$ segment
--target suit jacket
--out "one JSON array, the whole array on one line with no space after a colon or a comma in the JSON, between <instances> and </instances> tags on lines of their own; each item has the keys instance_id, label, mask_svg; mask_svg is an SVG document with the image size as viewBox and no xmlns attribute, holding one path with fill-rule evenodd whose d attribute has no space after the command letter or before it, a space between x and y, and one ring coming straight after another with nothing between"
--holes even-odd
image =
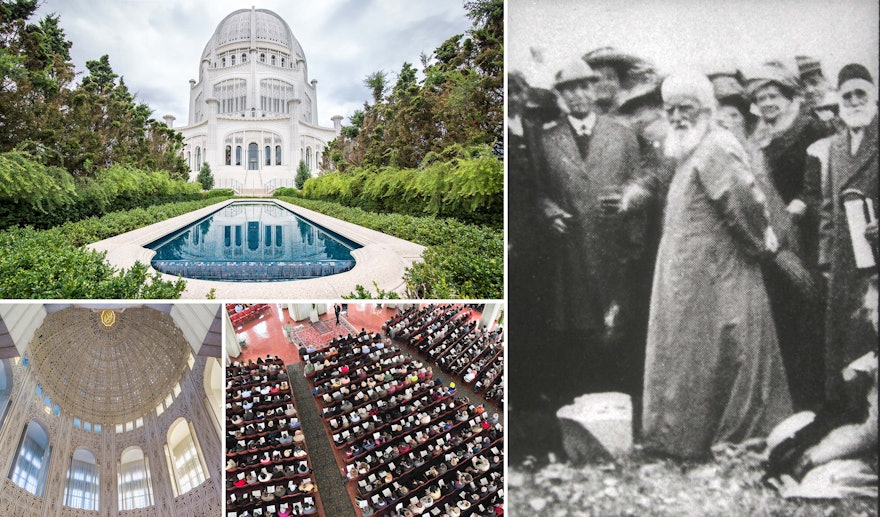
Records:
<instances>
[{"instance_id":1,"label":"suit jacket","mask_svg":"<svg viewBox=\"0 0 880 517\"><path fill-rule=\"evenodd\" d=\"M543 126L538 137L537 162L542 170L538 180L538 206L553 204L572 215L566 222L568 230L565 236L557 236L548 244L554 257L541 268L549 288L556 296L557 307L572 307L571 314L560 310L559 317L580 329L598 329L603 327L603 320L613 304L628 304L627 267L631 261L632 237L624 218L602 218L599 197L610 189L619 188L635 177L639 169L640 153L636 136L630 128L610 117L599 116L593 128L586 157L582 156L573 130L565 115Z\"/></svg>"}]
</instances>

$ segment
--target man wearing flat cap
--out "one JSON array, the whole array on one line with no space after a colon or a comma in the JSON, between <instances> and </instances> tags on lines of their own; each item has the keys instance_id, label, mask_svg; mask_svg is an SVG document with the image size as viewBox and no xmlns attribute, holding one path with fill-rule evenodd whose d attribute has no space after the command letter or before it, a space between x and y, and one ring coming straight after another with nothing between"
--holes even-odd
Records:
<instances>
[{"instance_id":1,"label":"man wearing flat cap","mask_svg":"<svg viewBox=\"0 0 880 517\"><path fill-rule=\"evenodd\" d=\"M667 193L663 232L657 259L651 301L646 357L643 415L643 437L647 449L681 458L707 458L714 443L737 442L764 435L791 412L790 397L758 259L775 253L779 246L768 224L764 195L756 185L745 150L732 134L712 123L716 101L712 84L704 75L694 72L683 72L667 76L661 87L665 112L670 126L665 145L667 154L676 159L676 169Z\"/></svg>"},{"instance_id":2,"label":"man wearing flat cap","mask_svg":"<svg viewBox=\"0 0 880 517\"><path fill-rule=\"evenodd\" d=\"M561 115L541 128L536 139L536 164L542 168L544 177L539 180L538 209L553 240L547 244L551 256L540 269L552 306L558 308L550 318L550 328L555 329L557 341L567 348L556 358L567 372L561 372L554 378L571 380L567 397L585 393L583 382L594 378L584 368L603 368L601 344L615 345L629 327L631 287L627 281L632 261L629 254L631 242L624 218L605 215L601 209L601 198L617 195L621 186L636 174L639 164L639 149L635 134L623 123L598 113L595 106L595 86L599 77L584 60L576 58L555 75L554 88L562 110ZM606 347L603 353L612 356Z\"/></svg>"},{"instance_id":3,"label":"man wearing flat cap","mask_svg":"<svg viewBox=\"0 0 880 517\"><path fill-rule=\"evenodd\" d=\"M798 55L795 58L797 64L800 82L803 86L805 104L808 109L815 109L821 105L825 97L832 89L822 70L821 62L817 59L810 56Z\"/></svg>"},{"instance_id":4,"label":"man wearing flat cap","mask_svg":"<svg viewBox=\"0 0 880 517\"><path fill-rule=\"evenodd\" d=\"M826 272L829 293L826 315L825 372L826 396L831 400L839 400L841 381L837 372L852 361L870 351L876 344L876 338L871 338L871 331L855 316L862 303L861 294L865 292L868 279L876 267L857 268L853 240L862 240L860 235L852 235L843 203L844 193L848 191L864 198L866 204L871 204L876 215L878 208L878 137L877 90L874 79L866 68L859 64L848 64L841 69L838 76L838 93L840 100L840 117L847 129L832 138L828 159L828 172L823 184L820 229L819 264ZM867 226L864 237L871 247L876 261L877 249L877 222Z\"/></svg>"}]
</instances>

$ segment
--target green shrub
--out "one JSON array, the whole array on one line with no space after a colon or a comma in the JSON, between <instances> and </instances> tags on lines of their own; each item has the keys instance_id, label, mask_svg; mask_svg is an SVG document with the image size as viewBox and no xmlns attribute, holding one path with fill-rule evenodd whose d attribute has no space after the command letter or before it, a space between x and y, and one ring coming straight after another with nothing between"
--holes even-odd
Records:
<instances>
[{"instance_id":1,"label":"green shrub","mask_svg":"<svg viewBox=\"0 0 880 517\"><path fill-rule=\"evenodd\" d=\"M304 161L300 159L297 169L295 177L295 185L297 189L302 189L306 181L311 178L311 174L308 167Z\"/></svg>"},{"instance_id":2,"label":"green shrub","mask_svg":"<svg viewBox=\"0 0 880 517\"><path fill-rule=\"evenodd\" d=\"M131 269L118 271L104 261L105 254L82 248L71 243L60 229L36 230L29 227L9 229L0 233L0 249L4 250L0 258L0 299L118 299L141 298L166 299L178 298L186 286L182 278L172 282L163 281L158 273L147 275L147 265L136 263Z\"/></svg>"},{"instance_id":3,"label":"green shrub","mask_svg":"<svg viewBox=\"0 0 880 517\"><path fill-rule=\"evenodd\" d=\"M333 171L305 182L301 197L317 200L331 201L376 212L451 217L470 223L486 224L500 228L503 223L503 165L487 146L468 147L454 146L439 154L428 154L420 169L400 169L395 167L350 169L344 172Z\"/></svg>"},{"instance_id":4,"label":"green shrub","mask_svg":"<svg viewBox=\"0 0 880 517\"><path fill-rule=\"evenodd\" d=\"M483 226L467 224L449 218L419 217L400 214L381 214L344 206L336 203L289 197L282 200L340 219L426 246L422 263L417 263L406 272L404 279L407 285L407 298L451 298L498 299L503 297L503 234L501 230ZM359 291L348 296L358 297L365 294Z\"/></svg>"},{"instance_id":5,"label":"green shrub","mask_svg":"<svg viewBox=\"0 0 880 517\"><path fill-rule=\"evenodd\" d=\"M179 297L185 286L185 281L165 282L159 274L147 275L147 265L138 263L130 269L118 271L104 260L104 254L85 249L86 244L100 240L196 210L220 201L221 197L216 196L200 200L167 204L110 213L102 217L92 217L68 223L46 230L37 230L30 227L0 230L0 299L38 298L93 299L153 298L170 299Z\"/></svg>"},{"instance_id":6,"label":"green shrub","mask_svg":"<svg viewBox=\"0 0 880 517\"><path fill-rule=\"evenodd\" d=\"M202 189L208 191L212 189L214 184L214 178L209 164L206 161L202 166L195 181L201 185Z\"/></svg>"},{"instance_id":7,"label":"green shrub","mask_svg":"<svg viewBox=\"0 0 880 517\"><path fill-rule=\"evenodd\" d=\"M65 169L44 166L25 153L14 151L0 154L0 228L29 225L39 228L49 228L68 221L73 221L114 211L178 201L204 199L199 184L172 179L166 171L149 171L126 165L114 165L98 171L93 177L75 179Z\"/></svg>"},{"instance_id":8,"label":"green shrub","mask_svg":"<svg viewBox=\"0 0 880 517\"><path fill-rule=\"evenodd\" d=\"M274 192L274 197L299 197L299 190L295 188L285 187L278 187Z\"/></svg>"},{"instance_id":9,"label":"green shrub","mask_svg":"<svg viewBox=\"0 0 880 517\"><path fill-rule=\"evenodd\" d=\"M212 198L221 197L226 198L233 197L234 193L232 189L214 189L203 193L203 196L207 198Z\"/></svg>"}]
</instances>

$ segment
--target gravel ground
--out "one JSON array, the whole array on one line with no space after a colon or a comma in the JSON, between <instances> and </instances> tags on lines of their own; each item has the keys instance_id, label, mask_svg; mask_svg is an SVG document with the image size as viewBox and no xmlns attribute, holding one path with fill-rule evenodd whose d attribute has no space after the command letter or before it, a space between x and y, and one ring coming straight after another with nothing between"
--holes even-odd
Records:
<instances>
[{"instance_id":1,"label":"gravel ground","mask_svg":"<svg viewBox=\"0 0 880 517\"><path fill-rule=\"evenodd\" d=\"M527 461L517 466L510 465L508 477L508 514L515 517L550 516L554 517L609 516L861 516L878 516L877 501L865 499L807 501L782 499L773 489L764 486L761 481L760 455L748 450L730 448L715 450L715 461L704 463L687 463L653 457L636 450L629 456L615 463L574 466L567 463L549 462L539 467Z\"/></svg>"}]
</instances>

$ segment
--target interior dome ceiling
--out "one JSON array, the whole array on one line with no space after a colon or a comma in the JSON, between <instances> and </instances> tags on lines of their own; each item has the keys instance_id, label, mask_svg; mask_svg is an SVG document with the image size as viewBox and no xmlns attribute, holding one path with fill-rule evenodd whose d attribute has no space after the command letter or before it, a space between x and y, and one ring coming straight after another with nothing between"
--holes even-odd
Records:
<instances>
[{"instance_id":1,"label":"interior dome ceiling","mask_svg":"<svg viewBox=\"0 0 880 517\"><path fill-rule=\"evenodd\" d=\"M125 423L144 416L154 410L180 380L186 370L190 348L181 332L169 314L143 307L112 310L112 314L99 310L71 307L47 315L29 347L31 365L43 389L64 412L91 422L105 424Z\"/></svg>"}]
</instances>

